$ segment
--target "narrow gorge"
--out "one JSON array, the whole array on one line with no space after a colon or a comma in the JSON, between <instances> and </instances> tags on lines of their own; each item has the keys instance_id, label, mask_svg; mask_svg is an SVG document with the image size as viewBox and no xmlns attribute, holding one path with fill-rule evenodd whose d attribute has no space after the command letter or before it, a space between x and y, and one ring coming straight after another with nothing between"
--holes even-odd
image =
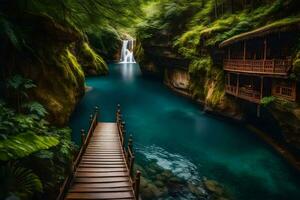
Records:
<instances>
[{"instance_id":1,"label":"narrow gorge","mask_svg":"<svg viewBox=\"0 0 300 200\"><path fill-rule=\"evenodd\" d=\"M299 104L300 56L300 4L298 0L96 0L77 1L73 0L39 1L33 0L0 0L0 200L126 199L163 200L300 200L300 108Z\"/></svg>"}]
</instances>

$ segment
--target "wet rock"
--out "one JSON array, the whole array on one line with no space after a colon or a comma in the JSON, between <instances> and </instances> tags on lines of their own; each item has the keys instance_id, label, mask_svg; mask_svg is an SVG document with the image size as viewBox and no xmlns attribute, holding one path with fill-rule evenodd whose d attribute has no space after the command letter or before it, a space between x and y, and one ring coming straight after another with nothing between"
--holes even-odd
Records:
<instances>
[{"instance_id":1,"label":"wet rock","mask_svg":"<svg viewBox=\"0 0 300 200\"><path fill-rule=\"evenodd\" d=\"M141 180L141 192L143 199L156 199L166 194L167 192L167 188L165 187L163 187L163 183L161 187L157 187L154 183L147 179L143 178Z\"/></svg>"},{"instance_id":2,"label":"wet rock","mask_svg":"<svg viewBox=\"0 0 300 200\"><path fill-rule=\"evenodd\" d=\"M204 190L202 185L196 185L190 182L188 184L188 188L190 192L196 196L197 198L202 199L206 199L208 196L207 192Z\"/></svg>"},{"instance_id":3,"label":"wet rock","mask_svg":"<svg viewBox=\"0 0 300 200\"><path fill-rule=\"evenodd\" d=\"M94 87L86 86L85 87L85 92L88 92L92 90L93 88Z\"/></svg>"},{"instance_id":4,"label":"wet rock","mask_svg":"<svg viewBox=\"0 0 300 200\"><path fill-rule=\"evenodd\" d=\"M211 194L211 198L215 200L229 200L229 198L224 189L217 181L211 180L204 178L203 181L204 186L207 191Z\"/></svg>"},{"instance_id":5,"label":"wet rock","mask_svg":"<svg viewBox=\"0 0 300 200\"><path fill-rule=\"evenodd\" d=\"M99 74L98 73L95 69L88 69L87 72L87 74L91 76L95 76Z\"/></svg>"},{"instance_id":6,"label":"wet rock","mask_svg":"<svg viewBox=\"0 0 300 200\"><path fill-rule=\"evenodd\" d=\"M166 185L161 181L157 180L153 183L157 186L160 187L164 187Z\"/></svg>"},{"instance_id":7,"label":"wet rock","mask_svg":"<svg viewBox=\"0 0 300 200\"><path fill-rule=\"evenodd\" d=\"M219 183L213 180L209 180L207 179L205 180L204 181L204 185L208 191L209 191L216 194L221 195L223 194L223 188L218 184Z\"/></svg>"}]
</instances>

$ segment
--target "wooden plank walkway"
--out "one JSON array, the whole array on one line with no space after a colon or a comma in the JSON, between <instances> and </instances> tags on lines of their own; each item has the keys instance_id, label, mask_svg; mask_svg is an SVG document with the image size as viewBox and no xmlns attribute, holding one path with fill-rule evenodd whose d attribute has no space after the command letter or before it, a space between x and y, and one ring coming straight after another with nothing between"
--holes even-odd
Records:
<instances>
[{"instance_id":1,"label":"wooden plank walkway","mask_svg":"<svg viewBox=\"0 0 300 200\"><path fill-rule=\"evenodd\" d=\"M121 120L120 108L117 112L117 122L111 123L97 123L97 116L91 116L91 127L86 137L82 130L82 138L83 144L75 163L74 168L74 172L68 183L64 183L64 188L61 189L61 193L66 193L65 195L60 193L58 199L76 200L81 199L93 200L114 199L138 199L139 184L140 180L140 174L138 171L137 176L134 181L132 170L133 169L134 155L132 151L132 139L129 139L127 150L124 147L124 138L125 134L124 125Z\"/></svg>"}]
</instances>

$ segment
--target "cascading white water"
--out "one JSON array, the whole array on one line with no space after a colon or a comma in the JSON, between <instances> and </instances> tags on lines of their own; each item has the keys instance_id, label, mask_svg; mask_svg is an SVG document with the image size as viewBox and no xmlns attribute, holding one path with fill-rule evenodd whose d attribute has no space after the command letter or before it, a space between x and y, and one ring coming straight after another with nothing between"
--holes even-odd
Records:
<instances>
[{"instance_id":1,"label":"cascading white water","mask_svg":"<svg viewBox=\"0 0 300 200\"><path fill-rule=\"evenodd\" d=\"M123 44L121 52L121 56L120 63L135 63L135 61L133 53L133 49L134 41L132 40L123 40Z\"/></svg>"}]
</instances>

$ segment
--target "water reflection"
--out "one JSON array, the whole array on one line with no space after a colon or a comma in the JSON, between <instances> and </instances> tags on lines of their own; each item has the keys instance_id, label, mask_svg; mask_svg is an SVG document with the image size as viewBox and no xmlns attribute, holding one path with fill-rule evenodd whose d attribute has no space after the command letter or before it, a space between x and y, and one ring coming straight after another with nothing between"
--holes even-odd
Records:
<instances>
[{"instance_id":1,"label":"water reflection","mask_svg":"<svg viewBox=\"0 0 300 200\"><path fill-rule=\"evenodd\" d=\"M122 63L121 70L122 79L126 81L130 81L134 79L135 72L134 67L137 66L131 63L124 63L123 65Z\"/></svg>"}]
</instances>

